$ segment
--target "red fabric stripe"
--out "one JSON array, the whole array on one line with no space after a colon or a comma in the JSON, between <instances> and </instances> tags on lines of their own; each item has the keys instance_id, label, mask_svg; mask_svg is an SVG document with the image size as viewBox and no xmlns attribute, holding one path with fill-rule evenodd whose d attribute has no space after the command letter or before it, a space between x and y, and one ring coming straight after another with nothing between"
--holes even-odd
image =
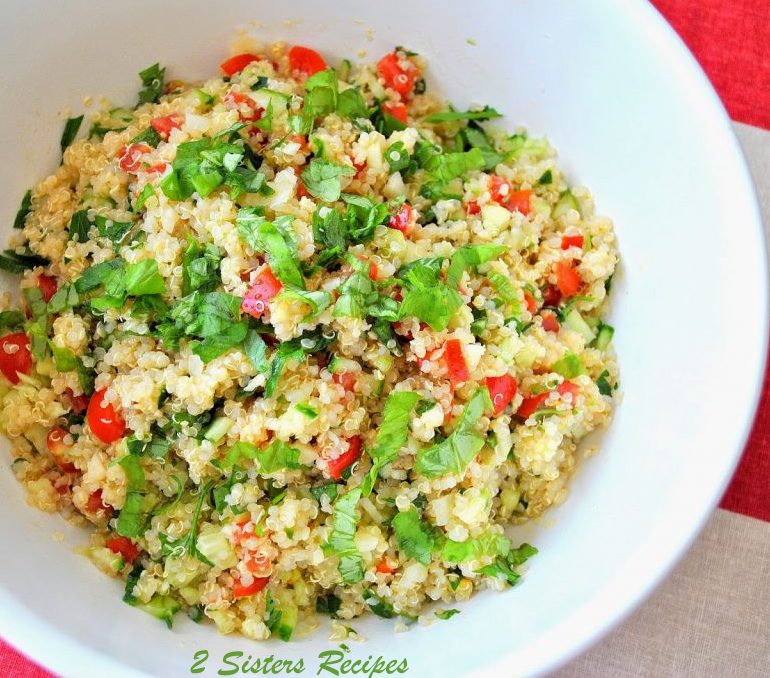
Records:
<instances>
[{"instance_id":1,"label":"red fabric stripe","mask_svg":"<svg viewBox=\"0 0 770 678\"><path fill-rule=\"evenodd\" d=\"M770 0L651 0L681 36L705 70L734 120L770 130ZM720 505L725 509L770 522L770 362L765 377L761 403L745 452L734 477Z\"/></svg>"},{"instance_id":2,"label":"red fabric stripe","mask_svg":"<svg viewBox=\"0 0 770 678\"><path fill-rule=\"evenodd\" d=\"M6 678L53 678L54 675L45 670L4 642L0 638L0 674Z\"/></svg>"},{"instance_id":3,"label":"red fabric stripe","mask_svg":"<svg viewBox=\"0 0 770 678\"><path fill-rule=\"evenodd\" d=\"M770 59L767 54L770 47L770 2L766 0L651 0L673 26L695 55L723 100L732 120L770 129Z\"/></svg>"}]
</instances>

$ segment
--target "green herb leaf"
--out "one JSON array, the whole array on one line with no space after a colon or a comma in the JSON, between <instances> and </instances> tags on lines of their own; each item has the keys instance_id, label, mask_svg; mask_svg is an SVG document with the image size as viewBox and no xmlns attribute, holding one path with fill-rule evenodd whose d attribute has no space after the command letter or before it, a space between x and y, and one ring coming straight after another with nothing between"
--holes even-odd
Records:
<instances>
[{"instance_id":1,"label":"green herb leaf","mask_svg":"<svg viewBox=\"0 0 770 678\"><path fill-rule=\"evenodd\" d=\"M154 148L158 146L162 140L160 135L151 125L130 140L131 145L132 144L144 143Z\"/></svg>"},{"instance_id":2,"label":"green herb leaf","mask_svg":"<svg viewBox=\"0 0 770 678\"><path fill-rule=\"evenodd\" d=\"M187 247L183 255L182 263L183 271L183 281L182 292L185 296L197 290L204 292L212 291L218 287L221 282L220 271L220 266L222 255L220 248L212 244L203 246L192 238L189 238Z\"/></svg>"},{"instance_id":3,"label":"green herb leaf","mask_svg":"<svg viewBox=\"0 0 770 678\"><path fill-rule=\"evenodd\" d=\"M427 160L423 166L431 174L441 183L446 183L471 171L483 169L486 163L483 155L480 149L474 148L469 151L452 153L446 153L434 155Z\"/></svg>"},{"instance_id":4,"label":"green herb leaf","mask_svg":"<svg viewBox=\"0 0 770 678\"><path fill-rule=\"evenodd\" d=\"M61 136L60 145L62 154L73 142L78 133L85 116L81 115L76 117L70 118L66 121L64 129Z\"/></svg>"},{"instance_id":5,"label":"green herb leaf","mask_svg":"<svg viewBox=\"0 0 770 678\"><path fill-rule=\"evenodd\" d=\"M436 610L435 615L438 619L443 620L447 620L455 615L460 613L460 610L456 609L450 609L446 610Z\"/></svg>"},{"instance_id":6,"label":"green herb leaf","mask_svg":"<svg viewBox=\"0 0 770 678\"><path fill-rule=\"evenodd\" d=\"M165 68L161 68L157 62L138 73L143 85L138 95L139 105L147 103L157 103L160 97L163 92L165 75Z\"/></svg>"},{"instance_id":7,"label":"green herb leaf","mask_svg":"<svg viewBox=\"0 0 770 678\"><path fill-rule=\"evenodd\" d=\"M266 220L259 208L246 207L240 209L236 218L236 224L239 236L254 252L262 252L267 254L272 271L279 280L286 285L299 289L305 289L304 281L293 246L275 224Z\"/></svg>"},{"instance_id":8,"label":"green herb leaf","mask_svg":"<svg viewBox=\"0 0 770 678\"><path fill-rule=\"evenodd\" d=\"M365 589L363 592L363 597L367 605L374 614L380 617L389 619L394 617L396 613L395 613L392 605L373 592L369 589Z\"/></svg>"},{"instance_id":9,"label":"green herb leaf","mask_svg":"<svg viewBox=\"0 0 770 678\"><path fill-rule=\"evenodd\" d=\"M26 318L21 311L13 310L7 310L5 311L0 311L0 329L11 329L22 326Z\"/></svg>"},{"instance_id":10,"label":"green herb leaf","mask_svg":"<svg viewBox=\"0 0 770 678\"><path fill-rule=\"evenodd\" d=\"M243 349L256 371L262 373L268 371L267 351L267 347L265 342L256 330L249 329L243 343Z\"/></svg>"},{"instance_id":11,"label":"green herb leaf","mask_svg":"<svg viewBox=\"0 0 770 678\"><path fill-rule=\"evenodd\" d=\"M433 528L421 519L419 511L415 508L411 508L407 511L402 511L396 514L391 523L400 548L407 556L416 560L426 566L430 563L431 556L436 546L436 540Z\"/></svg>"},{"instance_id":12,"label":"green herb leaf","mask_svg":"<svg viewBox=\"0 0 770 678\"><path fill-rule=\"evenodd\" d=\"M438 477L451 473L462 473L470 462L484 445L484 437L475 430L475 426L485 411L489 411L492 406L487 388L479 388L466 406L455 430L444 440L430 447L422 449L417 454L415 464L415 471L429 478Z\"/></svg>"},{"instance_id":13,"label":"green herb leaf","mask_svg":"<svg viewBox=\"0 0 770 678\"><path fill-rule=\"evenodd\" d=\"M146 202L151 196L156 195L152 184L147 183L140 192L137 196L136 200L133 206L133 212L138 213L142 210Z\"/></svg>"},{"instance_id":14,"label":"green herb leaf","mask_svg":"<svg viewBox=\"0 0 770 678\"><path fill-rule=\"evenodd\" d=\"M341 496L335 501L332 517L332 530L329 537L328 550L339 557L338 570L344 584L352 584L361 581L364 575L363 559L356 546L354 541L358 520L356 510L361 494L361 488L354 488Z\"/></svg>"},{"instance_id":15,"label":"green herb leaf","mask_svg":"<svg viewBox=\"0 0 770 678\"><path fill-rule=\"evenodd\" d=\"M467 120L486 120L501 117L503 115L493 108L486 105L483 109L464 112L451 110L433 114L426 117L424 121L430 123L441 123L450 121Z\"/></svg>"},{"instance_id":16,"label":"green herb leaf","mask_svg":"<svg viewBox=\"0 0 770 678\"><path fill-rule=\"evenodd\" d=\"M164 294L166 291L165 283L158 270L157 262L153 259L148 258L135 263L126 264L124 271L124 285L126 292L130 296L136 296L158 294Z\"/></svg>"},{"instance_id":17,"label":"green herb leaf","mask_svg":"<svg viewBox=\"0 0 770 678\"><path fill-rule=\"evenodd\" d=\"M118 464L125 471L127 492L124 505L120 512L116 524L116 532L123 536L135 538L143 534L148 517L144 509L144 494L146 490L146 484L144 471L137 457L129 454L119 460Z\"/></svg>"},{"instance_id":18,"label":"green herb leaf","mask_svg":"<svg viewBox=\"0 0 770 678\"><path fill-rule=\"evenodd\" d=\"M79 210L72 215L68 228L69 236L69 240L75 240L81 243L87 242L89 238L89 231L91 227L91 223L88 217L87 210Z\"/></svg>"},{"instance_id":19,"label":"green herb leaf","mask_svg":"<svg viewBox=\"0 0 770 678\"><path fill-rule=\"evenodd\" d=\"M372 461L372 467L365 478L362 487L362 494L367 497L373 488L380 470L386 465L392 462L397 458L399 450L405 445L408 435L409 418L412 410L420 398L419 394L409 391L397 391L389 394L384 407L382 421L377 430L374 446L368 451Z\"/></svg>"},{"instance_id":20,"label":"green herb leaf","mask_svg":"<svg viewBox=\"0 0 770 678\"><path fill-rule=\"evenodd\" d=\"M450 260L450 264L446 274L446 281L447 285L453 288L457 288L461 279L463 272L470 268L474 268L480 265L498 257L505 252L507 248L503 245L485 244L473 244L469 245L465 245L455 251Z\"/></svg>"},{"instance_id":21,"label":"green herb leaf","mask_svg":"<svg viewBox=\"0 0 770 678\"><path fill-rule=\"evenodd\" d=\"M446 561L453 563L460 563L484 557L506 556L510 550L510 540L502 534L487 532L476 538L471 538L462 542L447 539L442 548L441 557Z\"/></svg>"},{"instance_id":22,"label":"green herb leaf","mask_svg":"<svg viewBox=\"0 0 770 678\"><path fill-rule=\"evenodd\" d=\"M26 217L31 211L32 190L27 190L22 199L20 206L14 219L13 226L14 229L23 229L25 224Z\"/></svg>"},{"instance_id":23,"label":"green herb leaf","mask_svg":"<svg viewBox=\"0 0 770 678\"><path fill-rule=\"evenodd\" d=\"M108 238L117 246L122 244L125 237L134 225L134 222L118 222L100 215L95 215L95 223L99 231L100 236Z\"/></svg>"},{"instance_id":24,"label":"green herb leaf","mask_svg":"<svg viewBox=\"0 0 770 678\"><path fill-rule=\"evenodd\" d=\"M315 197L326 202L333 202L339 199L341 192L341 177L349 177L355 175L355 170L352 166L334 163L314 157L302 173L301 178L308 192Z\"/></svg>"}]
</instances>

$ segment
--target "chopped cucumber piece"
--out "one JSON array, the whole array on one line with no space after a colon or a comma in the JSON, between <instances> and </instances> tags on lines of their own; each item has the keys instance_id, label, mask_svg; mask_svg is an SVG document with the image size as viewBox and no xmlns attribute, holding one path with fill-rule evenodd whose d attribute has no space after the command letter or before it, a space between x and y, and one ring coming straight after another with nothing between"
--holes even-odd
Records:
<instances>
[{"instance_id":1,"label":"chopped cucumber piece","mask_svg":"<svg viewBox=\"0 0 770 678\"><path fill-rule=\"evenodd\" d=\"M216 566L222 569L233 567L237 564L238 560L230 541L221 528L213 525L203 528L198 536L196 544L198 550L202 555Z\"/></svg>"},{"instance_id":2,"label":"chopped cucumber piece","mask_svg":"<svg viewBox=\"0 0 770 678\"><path fill-rule=\"evenodd\" d=\"M310 406L305 403L298 403L295 407L298 411L310 419L315 419L318 415L317 410Z\"/></svg>"},{"instance_id":3,"label":"chopped cucumber piece","mask_svg":"<svg viewBox=\"0 0 770 678\"><path fill-rule=\"evenodd\" d=\"M339 374L347 372L360 372L360 366L356 361L334 355L328 366L329 372L333 374Z\"/></svg>"},{"instance_id":4,"label":"chopped cucumber piece","mask_svg":"<svg viewBox=\"0 0 770 678\"><path fill-rule=\"evenodd\" d=\"M504 207L495 203L484 205L481 209L481 214L483 229L493 235L497 235L510 221L511 217L511 213Z\"/></svg>"},{"instance_id":5,"label":"chopped cucumber piece","mask_svg":"<svg viewBox=\"0 0 770 678\"><path fill-rule=\"evenodd\" d=\"M595 334L594 332L582 316L576 309L572 309L563 320L563 326L582 335L587 344L594 340Z\"/></svg>"},{"instance_id":6,"label":"chopped cucumber piece","mask_svg":"<svg viewBox=\"0 0 770 678\"><path fill-rule=\"evenodd\" d=\"M235 422L226 416L221 416L216 418L215 418L204 434L204 438L209 441L215 443L225 436Z\"/></svg>"},{"instance_id":7,"label":"chopped cucumber piece","mask_svg":"<svg viewBox=\"0 0 770 678\"><path fill-rule=\"evenodd\" d=\"M276 626L275 630L278 636L283 640L288 642L291 638L297 623L298 617L298 609L294 601L284 600L280 606L281 614L280 620Z\"/></svg>"},{"instance_id":8,"label":"chopped cucumber piece","mask_svg":"<svg viewBox=\"0 0 770 678\"><path fill-rule=\"evenodd\" d=\"M379 355L373 362L374 366L382 372L385 373L389 372L392 368L394 363L394 357L390 354Z\"/></svg>"},{"instance_id":9,"label":"chopped cucumber piece","mask_svg":"<svg viewBox=\"0 0 770 678\"><path fill-rule=\"evenodd\" d=\"M165 622L168 628L172 628L173 619L174 615L181 609L181 604L177 601L169 596L156 595L147 603L137 603L135 607Z\"/></svg>"},{"instance_id":10,"label":"chopped cucumber piece","mask_svg":"<svg viewBox=\"0 0 770 678\"><path fill-rule=\"evenodd\" d=\"M576 354L568 352L559 360L553 364L552 369L563 376L567 379L571 379L587 372L586 371L580 359Z\"/></svg>"},{"instance_id":11,"label":"chopped cucumber piece","mask_svg":"<svg viewBox=\"0 0 770 678\"><path fill-rule=\"evenodd\" d=\"M614 334L614 328L611 326L606 324L600 323L594 346L601 351L605 351L611 342Z\"/></svg>"},{"instance_id":12,"label":"chopped cucumber piece","mask_svg":"<svg viewBox=\"0 0 770 678\"><path fill-rule=\"evenodd\" d=\"M85 549L85 555L101 570L106 573L114 576L121 572L125 566L125 562L122 556L106 547L100 547L94 546Z\"/></svg>"},{"instance_id":13,"label":"chopped cucumber piece","mask_svg":"<svg viewBox=\"0 0 770 678\"><path fill-rule=\"evenodd\" d=\"M552 215L554 219L558 219L567 213L571 208L579 212L581 211L577 200L570 190L568 189L561 193L560 197L553 209Z\"/></svg>"}]
</instances>

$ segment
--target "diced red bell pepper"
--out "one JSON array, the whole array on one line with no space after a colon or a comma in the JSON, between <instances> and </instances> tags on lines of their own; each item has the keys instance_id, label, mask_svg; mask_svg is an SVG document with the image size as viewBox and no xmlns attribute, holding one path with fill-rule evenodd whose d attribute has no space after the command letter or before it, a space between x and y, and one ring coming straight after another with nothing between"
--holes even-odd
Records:
<instances>
[{"instance_id":1,"label":"diced red bell pepper","mask_svg":"<svg viewBox=\"0 0 770 678\"><path fill-rule=\"evenodd\" d=\"M470 374L464 356L460 340L454 338L446 341L444 348L444 354L448 373L451 383L456 384L468 381Z\"/></svg>"},{"instance_id":2,"label":"diced red bell pepper","mask_svg":"<svg viewBox=\"0 0 770 678\"><path fill-rule=\"evenodd\" d=\"M360 458L362 451L362 438L359 436L353 436L347 440L348 445L348 449L335 459L328 460L327 465L330 476L335 480L339 480L342 476L343 471L349 467Z\"/></svg>"},{"instance_id":3,"label":"diced red bell pepper","mask_svg":"<svg viewBox=\"0 0 770 678\"><path fill-rule=\"evenodd\" d=\"M242 53L230 57L220 64L220 69L226 76L230 77L242 71L247 65L260 59L257 55L246 53Z\"/></svg>"},{"instance_id":4,"label":"diced red bell pepper","mask_svg":"<svg viewBox=\"0 0 770 678\"><path fill-rule=\"evenodd\" d=\"M150 122L151 127L157 132L162 139L167 140L169 137L173 129L180 129L185 119L184 113L174 113L169 115L152 119Z\"/></svg>"},{"instance_id":5,"label":"diced red bell pepper","mask_svg":"<svg viewBox=\"0 0 770 678\"><path fill-rule=\"evenodd\" d=\"M551 312L545 312L541 313L542 322L542 326L544 330L549 332L558 333L560 329L560 325L558 320L555 314Z\"/></svg>"},{"instance_id":6,"label":"diced red bell pepper","mask_svg":"<svg viewBox=\"0 0 770 678\"><path fill-rule=\"evenodd\" d=\"M399 93L402 97L410 95L419 76L419 71L415 65L406 58L401 58L397 53L393 52L384 56L377 64L377 72L383 80L387 87Z\"/></svg>"},{"instance_id":7,"label":"diced red bell pepper","mask_svg":"<svg viewBox=\"0 0 770 678\"><path fill-rule=\"evenodd\" d=\"M408 111L406 106L402 104L393 104L385 102L381 104L381 110L402 123L407 125Z\"/></svg>"},{"instance_id":8,"label":"diced red bell pepper","mask_svg":"<svg viewBox=\"0 0 770 678\"><path fill-rule=\"evenodd\" d=\"M303 46L295 45L288 51L288 56L291 72L302 77L307 77L316 73L327 69L328 65L322 56L314 50Z\"/></svg>"},{"instance_id":9,"label":"diced red bell pepper","mask_svg":"<svg viewBox=\"0 0 770 678\"><path fill-rule=\"evenodd\" d=\"M510 211L517 211L525 215L529 214L530 208L530 202L532 191L528 189L518 190L514 190L511 184L503 178L496 175L492 175L489 180L489 189L491 199Z\"/></svg>"},{"instance_id":10,"label":"diced red bell pepper","mask_svg":"<svg viewBox=\"0 0 770 678\"><path fill-rule=\"evenodd\" d=\"M55 277L43 274L38 275L38 286L41 291L43 299L47 304L59 288Z\"/></svg>"},{"instance_id":11,"label":"diced red bell pepper","mask_svg":"<svg viewBox=\"0 0 770 678\"><path fill-rule=\"evenodd\" d=\"M526 307L529 313L534 314L537 312L538 305L536 300L530 293L525 291L524 296Z\"/></svg>"},{"instance_id":12,"label":"diced red bell pepper","mask_svg":"<svg viewBox=\"0 0 770 678\"><path fill-rule=\"evenodd\" d=\"M515 396L517 392L517 384L515 378L509 374L492 377L487 377L486 383L494 408L494 413L497 417L503 411Z\"/></svg>"},{"instance_id":13,"label":"diced red bell pepper","mask_svg":"<svg viewBox=\"0 0 770 678\"><path fill-rule=\"evenodd\" d=\"M480 213L481 209L477 201L473 200L466 203L465 208L467 215L476 215Z\"/></svg>"},{"instance_id":14,"label":"diced red bell pepper","mask_svg":"<svg viewBox=\"0 0 770 678\"><path fill-rule=\"evenodd\" d=\"M120 168L127 173L136 173L140 167L142 155L149 153L152 149L149 145L142 143L133 143L123 147L118 154Z\"/></svg>"},{"instance_id":15,"label":"diced red bell pepper","mask_svg":"<svg viewBox=\"0 0 770 678\"><path fill-rule=\"evenodd\" d=\"M112 507L104 502L102 496L102 490L98 489L89 496L86 507L89 513L112 512Z\"/></svg>"},{"instance_id":16,"label":"diced red bell pepper","mask_svg":"<svg viewBox=\"0 0 770 678\"><path fill-rule=\"evenodd\" d=\"M545 306L556 307L558 306L561 300L561 293L557 287L552 285L548 285L543 292L543 303Z\"/></svg>"},{"instance_id":17,"label":"diced red bell pepper","mask_svg":"<svg viewBox=\"0 0 770 678\"><path fill-rule=\"evenodd\" d=\"M562 296L568 298L577 294L581 286L582 281L573 261L561 261L556 263L554 269L557 282L557 286Z\"/></svg>"},{"instance_id":18,"label":"diced red bell pepper","mask_svg":"<svg viewBox=\"0 0 770 678\"><path fill-rule=\"evenodd\" d=\"M357 379L355 373L351 372L343 372L341 373L335 373L332 377L333 382L340 385L348 392L353 392L355 389Z\"/></svg>"},{"instance_id":19,"label":"diced red bell pepper","mask_svg":"<svg viewBox=\"0 0 770 678\"><path fill-rule=\"evenodd\" d=\"M566 250L572 247L577 247L582 249L584 245L584 236L580 234L563 235L562 238L561 249Z\"/></svg>"},{"instance_id":20,"label":"diced red bell pepper","mask_svg":"<svg viewBox=\"0 0 770 678\"><path fill-rule=\"evenodd\" d=\"M114 536L107 540L106 545L113 553L120 554L126 563L131 564L138 556L140 552L139 548L129 539L123 536Z\"/></svg>"},{"instance_id":21,"label":"diced red bell pepper","mask_svg":"<svg viewBox=\"0 0 770 678\"><path fill-rule=\"evenodd\" d=\"M243 311L253 317L258 318L267 310L268 304L282 289L282 284L275 276L269 266L265 266L255 277L242 301L241 307Z\"/></svg>"},{"instance_id":22,"label":"diced red bell pepper","mask_svg":"<svg viewBox=\"0 0 770 678\"><path fill-rule=\"evenodd\" d=\"M549 391L525 398L517 411L518 416L526 419L536 412L539 407L549 398L550 391ZM575 384L569 381L565 381L554 389L561 395L569 393L574 397L579 392L579 387Z\"/></svg>"},{"instance_id":23,"label":"diced red bell pepper","mask_svg":"<svg viewBox=\"0 0 770 678\"><path fill-rule=\"evenodd\" d=\"M376 564L375 568L378 573L392 574L397 570L397 565L388 559L384 557Z\"/></svg>"},{"instance_id":24,"label":"diced red bell pepper","mask_svg":"<svg viewBox=\"0 0 770 678\"><path fill-rule=\"evenodd\" d=\"M411 226L413 215L413 209L408 203L404 203L396 214L390 217L388 224L389 227L400 231L405 234L407 233Z\"/></svg>"},{"instance_id":25,"label":"diced red bell pepper","mask_svg":"<svg viewBox=\"0 0 770 678\"><path fill-rule=\"evenodd\" d=\"M251 596L257 594L265 588L269 582L270 577L254 578L250 584L242 584L237 574L233 574L234 579L233 590L232 588L234 598L241 598Z\"/></svg>"},{"instance_id":26,"label":"diced red bell pepper","mask_svg":"<svg viewBox=\"0 0 770 678\"><path fill-rule=\"evenodd\" d=\"M65 392L70 404L70 408L74 414L82 414L86 412L89 402L89 398L84 394L82 394L75 396L72 390L68 388Z\"/></svg>"},{"instance_id":27,"label":"diced red bell pepper","mask_svg":"<svg viewBox=\"0 0 770 678\"><path fill-rule=\"evenodd\" d=\"M228 109L237 111L239 118L241 122L253 122L261 119L265 111L250 97L241 93L231 89L223 96L223 102Z\"/></svg>"},{"instance_id":28,"label":"diced red bell pepper","mask_svg":"<svg viewBox=\"0 0 770 678\"><path fill-rule=\"evenodd\" d=\"M20 380L18 374L29 374L32 366L32 359L29 347L29 340L26 334L22 332L16 332L4 336L0 338L0 372L13 384L18 384Z\"/></svg>"}]
</instances>

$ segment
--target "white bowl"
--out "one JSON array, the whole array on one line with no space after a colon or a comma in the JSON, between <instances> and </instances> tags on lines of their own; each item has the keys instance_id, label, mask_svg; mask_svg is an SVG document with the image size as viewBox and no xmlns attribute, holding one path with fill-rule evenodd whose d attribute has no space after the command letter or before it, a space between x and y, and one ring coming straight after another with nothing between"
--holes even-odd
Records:
<instances>
[{"instance_id":1,"label":"white bowl","mask_svg":"<svg viewBox=\"0 0 770 678\"><path fill-rule=\"evenodd\" d=\"M316 46L334 61L365 48L371 60L401 43L427 56L431 81L457 104L490 103L506 113L510 128L521 124L552 139L571 178L593 189L600 212L614 217L623 261L615 290L613 315L624 397L598 455L581 463L567 503L521 533L541 549L524 581L512 591L478 595L451 620L395 635L391 623L374 618L354 624L370 641L352 647L352 655L408 658L409 675L528 674L550 670L595 642L653 589L695 537L723 491L745 441L756 405L766 346L768 285L762 229L749 175L724 111L701 71L672 31L645 1L543 0L421 3L399 0L376 4L342 0L333 3L229 1L94 3L83 0L56 3L4 0L0 32L3 78L0 112L2 211L7 230L24 189L57 165L62 110L81 111L83 96L106 94L118 102L134 102L138 70L158 60L175 76L193 78L215 73L237 26L249 27L258 37ZM308 674L315 675L318 652L332 647L323 631L299 642L258 644L181 620L170 633L152 618L122 603L120 583L103 576L70 548L84 537L59 519L29 508L5 461L0 480L3 503L0 522L0 634L51 669L69 675L188 675L194 651L209 649L208 674L213 676L225 651L304 659ZM51 538L54 531L66 535L62 544Z\"/></svg>"}]
</instances>

